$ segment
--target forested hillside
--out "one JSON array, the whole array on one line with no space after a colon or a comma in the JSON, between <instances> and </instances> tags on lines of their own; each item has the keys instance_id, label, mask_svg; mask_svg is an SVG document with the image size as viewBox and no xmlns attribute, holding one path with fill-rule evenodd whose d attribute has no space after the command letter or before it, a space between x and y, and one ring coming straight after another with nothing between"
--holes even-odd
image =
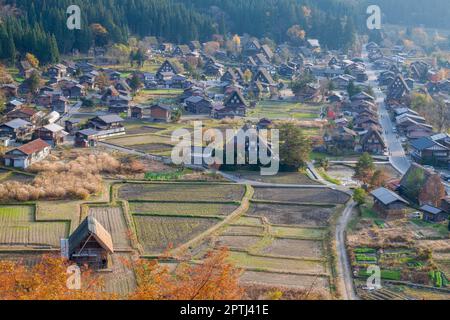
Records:
<instances>
[{"instance_id":1,"label":"forested hillside","mask_svg":"<svg viewBox=\"0 0 450 320\"><path fill-rule=\"evenodd\" d=\"M130 35L145 36L155 36L179 43L195 40L207 41L213 34L244 33L260 37L268 37L276 41L284 41L287 37L286 32L293 25L298 24L305 30L308 37L319 38L324 46L332 49L349 46L354 38L355 25L352 18L354 10L337 0L166 0L98 0L94 1L82 0L2 0L2 7L9 6L16 7L15 14L8 10L8 14L3 14L2 22L0 26L0 59L12 59L17 53L32 52L44 63L57 61L60 53L67 53L75 49L85 52L94 44L101 45L110 42L125 42ZM80 5L82 12L82 30L71 31L66 28L66 8L72 4Z\"/></svg>"}]
</instances>

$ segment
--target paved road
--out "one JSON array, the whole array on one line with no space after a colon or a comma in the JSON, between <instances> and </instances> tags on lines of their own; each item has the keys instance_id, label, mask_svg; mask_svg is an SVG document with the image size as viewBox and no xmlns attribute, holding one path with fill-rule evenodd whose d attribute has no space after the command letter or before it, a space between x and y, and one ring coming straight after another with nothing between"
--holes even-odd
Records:
<instances>
[{"instance_id":1,"label":"paved road","mask_svg":"<svg viewBox=\"0 0 450 320\"><path fill-rule=\"evenodd\" d=\"M383 132L390 156L389 157L390 162L394 168L402 174L406 173L411 165L410 161L406 155L401 142L396 133L394 133L394 126L390 118L384 101L386 97L377 83L377 71L373 69L372 65L369 60L367 52L364 48L362 56L366 66L369 79L369 83L372 87L374 89L376 101L379 107L379 117L380 123L383 129Z\"/></svg>"},{"instance_id":2,"label":"paved road","mask_svg":"<svg viewBox=\"0 0 450 320\"><path fill-rule=\"evenodd\" d=\"M338 279L340 279L340 285L344 300L357 300L359 299L356 294L355 291L351 266L349 260L346 249L345 234L347 227L352 215L353 210L356 206L356 202L350 201L344 210L343 214L338 221L336 231L336 248L338 260L338 266L337 271L338 275Z\"/></svg>"}]
</instances>

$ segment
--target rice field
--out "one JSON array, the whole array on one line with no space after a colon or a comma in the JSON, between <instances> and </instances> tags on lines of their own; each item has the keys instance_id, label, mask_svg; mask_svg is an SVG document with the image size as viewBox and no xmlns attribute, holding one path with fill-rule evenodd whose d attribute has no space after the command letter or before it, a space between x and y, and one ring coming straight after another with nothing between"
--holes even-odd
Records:
<instances>
[{"instance_id":1,"label":"rice field","mask_svg":"<svg viewBox=\"0 0 450 320\"><path fill-rule=\"evenodd\" d=\"M223 217L227 216L237 209L238 205L232 205L213 203L204 203L200 204L192 203L177 203L155 202L129 202L130 211L133 213L154 215L179 216L218 216Z\"/></svg>"},{"instance_id":2,"label":"rice field","mask_svg":"<svg viewBox=\"0 0 450 320\"><path fill-rule=\"evenodd\" d=\"M111 235L113 242L114 248L123 248L127 249L131 247L130 236L130 231L127 225L122 209L119 207L89 207L89 214L93 216Z\"/></svg>"},{"instance_id":3,"label":"rice field","mask_svg":"<svg viewBox=\"0 0 450 320\"><path fill-rule=\"evenodd\" d=\"M119 192L119 198L126 200L169 201L194 202L195 201L218 202L236 202L241 200L245 192L245 187L241 185L225 184L175 184L126 184L120 187Z\"/></svg>"},{"instance_id":4,"label":"rice field","mask_svg":"<svg viewBox=\"0 0 450 320\"><path fill-rule=\"evenodd\" d=\"M134 215L133 217L135 222L137 235L139 241L143 247L146 255L162 254L169 249L175 248L187 242L203 232L207 230L217 223L217 219L199 218L162 217L143 215Z\"/></svg>"},{"instance_id":5,"label":"rice field","mask_svg":"<svg viewBox=\"0 0 450 320\"><path fill-rule=\"evenodd\" d=\"M328 204L344 204L349 200L350 196L340 191L330 189L306 188L278 188L256 187L255 192L254 199L259 200L293 203Z\"/></svg>"},{"instance_id":6,"label":"rice field","mask_svg":"<svg viewBox=\"0 0 450 320\"><path fill-rule=\"evenodd\" d=\"M35 210L33 206L2 206L0 209L0 246L12 247L16 246L37 247L59 247L61 238L66 238L69 234L69 221L36 221L35 216Z\"/></svg>"}]
</instances>

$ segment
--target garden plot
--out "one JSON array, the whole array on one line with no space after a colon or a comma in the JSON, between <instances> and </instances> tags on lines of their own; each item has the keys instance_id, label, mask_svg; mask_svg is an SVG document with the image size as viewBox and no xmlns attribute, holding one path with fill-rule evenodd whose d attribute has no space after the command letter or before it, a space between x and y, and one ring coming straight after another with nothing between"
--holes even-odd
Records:
<instances>
[{"instance_id":1,"label":"garden plot","mask_svg":"<svg viewBox=\"0 0 450 320\"><path fill-rule=\"evenodd\" d=\"M303 240L285 239L274 239L270 245L260 251L265 255L281 256L292 257L305 257L313 259L322 259L324 254L323 243L322 241Z\"/></svg>"},{"instance_id":2,"label":"garden plot","mask_svg":"<svg viewBox=\"0 0 450 320\"><path fill-rule=\"evenodd\" d=\"M240 280L242 284L259 284L267 286L282 287L300 289L308 289L312 287L317 290L318 289L329 290L329 282L328 277L311 276L307 275L302 275L282 273L277 273L258 271L250 271L248 270L243 273Z\"/></svg>"},{"instance_id":3,"label":"garden plot","mask_svg":"<svg viewBox=\"0 0 450 320\"><path fill-rule=\"evenodd\" d=\"M131 248L130 235L130 231L127 225L122 209L119 207L89 207L89 215L92 215L111 235L115 249L127 249Z\"/></svg>"},{"instance_id":4,"label":"garden plot","mask_svg":"<svg viewBox=\"0 0 450 320\"><path fill-rule=\"evenodd\" d=\"M69 222L61 221L45 221L47 222L36 221L35 216L35 210L33 206L2 206L0 209L0 245L9 247L16 246L30 246L37 247L42 246L59 247L61 238L66 238L69 233Z\"/></svg>"},{"instance_id":5,"label":"garden plot","mask_svg":"<svg viewBox=\"0 0 450 320\"><path fill-rule=\"evenodd\" d=\"M175 248L187 242L202 233L206 231L217 223L217 219L197 218L163 217L150 216L146 215L133 215L136 227L137 236L139 241L143 247L146 255L160 254L171 248Z\"/></svg>"},{"instance_id":6,"label":"garden plot","mask_svg":"<svg viewBox=\"0 0 450 320\"><path fill-rule=\"evenodd\" d=\"M127 128L127 134L131 135L150 134L157 133L164 130L163 128L159 128L151 126L145 125L133 125L128 127Z\"/></svg>"},{"instance_id":7,"label":"garden plot","mask_svg":"<svg viewBox=\"0 0 450 320\"><path fill-rule=\"evenodd\" d=\"M261 203L252 203L250 208L247 214L253 216L265 217L272 224L295 225L315 226L322 227L327 226L330 218L333 214L335 210L334 206L329 208L316 206L285 205L280 205Z\"/></svg>"},{"instance_id":8,"label":"garden plot","mask_svg":"<svg viewBox=\"0 0 450 320\"><path fill-rule=\"evenodd\" d=\"M218 216L223 217L227 216L236 210L239 207L236 205L232 205L213 203L204 203L200 204L192 203L177 203L155 202L129 202L130 211L133 213L156 215L190 216Z\"/></svg>"},{"instance_id":9,"label":"garden plot","mask_svg":"<svg viewBox=\"0 0 450 320\"><path fill-rule=\"evenodd\" d=\"M318 261L313 261L297 259L278 258L265 256L251 255L245 252L231 251L230 254L230 260L236 264L239 267L247 269L255 269L268 271L289 272L301 274L322 275L326 275L327 269L324 262Z\"/></svg>"},{"instance_id":10,"label":"garden plot","mask_svg":"<svg viewBox=\"0 0 450 320\"><path fill-rule=\"evenodd\" d=\"M241 200L245 192L245 186L240 185L226 184L182 184L171 183L169 184L126 184L120 187L119 192L119 198L127 200L168 201L174 201L191 202L195 201L226 202L236 202Z\"/></svg>"},{"instance_id":11,"label":"garden plot","mask_svg":"<svg viewBox=\"0 0 450 320\"><path fill-rule=\"evenodd\" d=\"M350 196L340 191L330 189L322 188L282 188L260 187L256 187L255 192L254 199L259 200L293 203L330 204L344 204L349 200Z\"/></svg>"}]
</instances>

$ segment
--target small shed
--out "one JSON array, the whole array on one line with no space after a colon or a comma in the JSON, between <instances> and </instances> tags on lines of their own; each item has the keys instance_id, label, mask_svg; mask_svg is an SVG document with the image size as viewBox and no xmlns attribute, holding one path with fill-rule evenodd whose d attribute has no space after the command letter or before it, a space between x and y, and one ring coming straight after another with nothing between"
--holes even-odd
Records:
<instances>
[{"instance_id":1,"label":"small shed","mask_svg":"<svg viewBox=\"0 0 450 320\"><path fill-rule=\"evenodd\" d=\"M374 204L373 208L382 218L387 219L403 219L406 215L407 207L409 204L407 201L392 191L382 187L372 191L371 194L374 200Z\"/></svg>"},{"instance_id":2,"label":"small shed","mask_svg":"<svg viewBox=\"0 0 450 320\"><path fill-rule=\"evenodd\" d=\"M109 255L114 253L114 249L111 234L92 216L88 216L78 227L69 238L68 242L69 250L69 259L80 265L87 265L91 268L96 269L103 269L108 268Z\"/></svg>"},{"instance_id":3,"label":"small shed","mask_svg":"<svg viewBox=\"0 0 450 320\"><path fill-rule=\"evenodd\" d=\"M420 210L423 214L423 220L429 222L436 222L436 223L445 221L447 219L447 215L442 209L429 205L425 205L420 208Z\"/></svg>"}]
</instances>

